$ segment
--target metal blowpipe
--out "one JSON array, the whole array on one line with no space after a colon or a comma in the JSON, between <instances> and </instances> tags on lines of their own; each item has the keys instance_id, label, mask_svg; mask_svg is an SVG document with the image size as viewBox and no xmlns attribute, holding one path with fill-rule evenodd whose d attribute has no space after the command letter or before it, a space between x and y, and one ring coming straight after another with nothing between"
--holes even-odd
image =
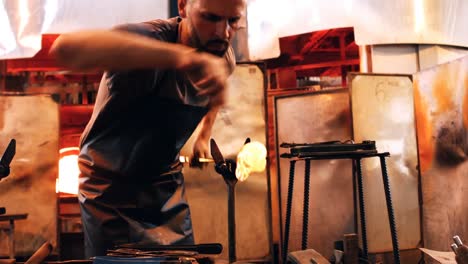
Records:
<instances>
[{"instance_id":1,"label":"metal blowpipe","mask_svg":"<svg viewBox=\"0 0 468 264\"><path fill-rule=\"evenodd\" d=\"M190 163L192 161L190 157L186 156L180 156L179 159L180 162L183 163ZM214 162L214 160L210 158L198 158L198 162L201 163L210 163Z\"/></svg>"}]
</instances>

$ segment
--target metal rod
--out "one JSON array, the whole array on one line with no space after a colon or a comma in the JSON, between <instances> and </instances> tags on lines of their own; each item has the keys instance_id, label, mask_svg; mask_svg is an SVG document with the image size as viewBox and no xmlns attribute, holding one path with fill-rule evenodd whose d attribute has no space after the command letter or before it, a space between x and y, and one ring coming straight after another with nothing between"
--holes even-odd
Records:
<instances>
[{"instance_id":1,"label":"metal rod","mask_svg":"<svg viewBox=\"0 0 468 264\"><path fill-rule=\"evenodd\" d=\"M291 214L292 204L292 200L294 184L294 179L295 167L296 161L291 159L290 164L289 178L288 189L287 198L286 209L285 230L284 242L283 253L283 263L286 263L288 247L290 228Z\"/></svg>"},{"instance_id":2,"label":"metal rod","mask_svg":"<svg viewBox=\"0 0 468 264\"><path fill-rule=\"evenodd\" d=\"M214 160L209 158L198 158L198 162L201 163L210 163L214 162ZM191 158L187 156L180 156L179 159L180 162L185 163L189 163L191 160Z\"/></svg>"},{"instance_id":3,"label":"metal rod","mask_svg":"<svg viewBox=\"0 0 468 264\"><path fill-rule=\"evenodd\" d=\"M394 261L395 264L400 264L400 258L398 240L397 235L396 224L393 207L392 202L390 186L389 179L386 166L386 161L384 156L380 156L380 160L382 173L386 199L388 215L390 224L390 228L392 240L393 247Z\"/></svg>"},{"instance_id":4,"label":"metal rod","mask_svg":"<svg viewBox=\"0 0 468 264\"><path fill-rule=\"evenodd\" d=\"M229 263L233 263L236 262L237 257L236 256L236 234L235 213L235 183L229 183L231 184L227 184L228 188L228 224L229 256Z\"/></svg>"},{"instance_id":5,"label":"metal rod","mask_svg":"<svg viewBox=\"0 0 468 264\"><path fill-rule=\"evenodd\" d=\"M310 185L310 169L311 161L306 159L305 164L305 169L304 174L305 176L304 181L304 185L303 216L303 220L302 241L302 250L308 249L307 248L308 242L308 225L309 219L308 221L309 209L309 203L310 195L309 197Z\"/></svg>"},{"instance_id":6,"label":"metal rod","mask_svg":"<svg viewBox=\"0 0 468 264\"><path fill-rule=\"evenodd\" d=\"M361 232L363 248L363 254L365 259L368 259L368 252L367 235L365 213L364 191L363 180L362 172L361 159L359 158L357 159L356 159L357 181L358 185L359 205L360 216L361 228Z\"/></svg>"},{"instance_id":7,"label":"metal rod","mask_svg":"<svg viewBox=\"0 0 468 264\"><path fill-rule=\"evenodd\" d=\"M354 230L357 235L358 233L359 226L357 213L358 211L358 195L356 191L357 189L357 171L356 167L357 167L356 163L356 159L352 159L352 184L353 202L354 222ZM359 245L359 237L358 239L358 247Z\"/></svg>"}]
</instances>

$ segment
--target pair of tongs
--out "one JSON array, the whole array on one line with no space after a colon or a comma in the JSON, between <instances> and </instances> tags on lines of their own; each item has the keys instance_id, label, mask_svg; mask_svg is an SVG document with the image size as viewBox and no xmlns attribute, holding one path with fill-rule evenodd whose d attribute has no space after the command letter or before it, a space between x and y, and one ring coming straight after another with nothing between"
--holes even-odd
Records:
<instances>
[{"instance_id":1,"label":"pair of tongs","mask_svg":"<svg viewBox=\"0 0 468 264\"><path fill-rule=\"evenodd\" d=\"M211 155L215 163L215 171L223 176L224 181L229 185L235 184L237 181L237 177L236 179L235 173L237 166L236 161L235 161L231 159L225 159L220 150L215 140L211 138L210 143L210 147Z\"/></svg>"},{"instance_id":2,"label":"pair of tongs","mask_svg":"<svg viewBox=\"0 0 468 264\"><path fill-rule=\"evenodd\" d=\"M236 234L235 213L235 186L238 180L235 174L237 166L236 160L225 159L220 150L214 139L210 139L210 147L211 155L215 163L215 171L223 176L223 178L227 185L228 189L228 237L229 259L229 263L233 263L236 262ZM245 144L250 142L250 138L246 138Z\"/></svg>"},{"instance_id":3,"label":"pair of tongs","mask_svg":"<svg viewBox=\"0 0 468 264\"><path fill-rule=\"evenodd\" d=\"M237 166L237 162L231 159L225 159L222 154L215 140L211 138L210 143L210 147L211 155L215 163L215 171L223 176L223 178L227 184L232 184L238 182L237 178L235 174ZM244 145L251 142L250 138L247 138L244 144Z\"/></svg>"}]
</instances>

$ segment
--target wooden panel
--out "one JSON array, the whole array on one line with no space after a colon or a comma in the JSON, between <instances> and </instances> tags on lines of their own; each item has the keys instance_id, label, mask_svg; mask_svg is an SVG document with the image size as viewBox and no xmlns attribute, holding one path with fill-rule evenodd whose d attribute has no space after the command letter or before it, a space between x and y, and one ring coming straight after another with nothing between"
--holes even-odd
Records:
<instances>
[{"instance_id":1,"label":"wooden panel","mask_svg":"<svg viewBox=\"0 0 468 264\"><path fill-rule=\"evenodd\" d=\"M400 249L414 249L420 246L421 237L420 226L419 185L416 137L414 116L413 91L411 76L382 75L376 74L369 75L361 74L351 75L352 108L353 118L354 139L358 142L365 140L375 140L379 152L389 152L391 156L387 160L387 166L390 183L395 218ZM370 253L387 252L392 250L392 244L382 177L379 160L378 158L364 159L362 163L363 173L364 199L366 212L368 247Z\"/></svg>"},{"instance_id":2,"label":"wooden panel","mask_svg":"<svg viewBox=\"0 0 468 264\"><path fill-rule=\"evenodd\" d=\"M421 174L423 198L423 208L424 246L429 249L443 251L450 251L451 237L456 234L466 241L468 236L468 151L468 56L455 61L425 70L414 75L415 101L419 155L421 167Z\"/></svg>"},{"instance_id":3,"label":"wooden panel","mask_svg":"<svg viewBox=\"0 0 468 264\"><path fill-rule=\"evenodd\" d=\"M351 160L323 160L311 162L311 175L308 231L308 248L314 249L327 258L332 256L335 241L343 239L343 234L354 233L354 214L352 169ZM285 150L278 147L282 142L309 143L336 140L345 141L351 139L351 126L348 89L341 89L288 96L277 97L275 101L276 119L275 118L276 132L277 154L281 154ZM302 235L303 198L304 194L304 161L296 163L291 220L291 225L288 252L301 249ZM284 229L289 173L289 160L277 157L278 167L278 178L280 190L281 218L284 235Z\"/></svg>"},{"instance_id":4,"label":"wooden panel","mask_svg":"<svg viewBox=\"0 0 468 264\"><path fill-rule=\"evenodd\" d=\"M58 168L58 155L59 120L58 105L50 96L0 96L0 148L2 153L11 138L16 139L17 143L16 154L11 165L11 174L0 182L0 206L6 207L7 213L12 214L28 213L28 219L15 222L16 256L29 256L33 253L46 241L51 242L55 249L57 245L57 199L55 189L55 184ZM5 256L7 252L6 238L1 233L0 238L0 255Z\"/></svg>"},{"instance_id":5,"label":"wooden panel","mask_svg":"<svg viewBox=\"0 0 468 264\"><path fill-rule=\"evenodd\" d=\"M220 111L213 127L212 136L216 141L225 157L235 159L246 138L266 144L265 105L264 101L265 85L265 75L257 65L247 64L239 64L229 80L228 95L228 102ZM227 259L228 249L227 238L227 187L221 175L217 174L214 170L213 163L202 170L184 167L188 198L191 210L196 243L205 243L218 242L223 244L224 250L220 258ZM267 172L252 174L245 182L239 182L236 186L236 216L237 256L238 260L266 259L270 258L270 216L268 191ZM184 147L180 154L190 156L192 152L193 141L198 133L197 129Z\"/></svg>"}]
</instances>

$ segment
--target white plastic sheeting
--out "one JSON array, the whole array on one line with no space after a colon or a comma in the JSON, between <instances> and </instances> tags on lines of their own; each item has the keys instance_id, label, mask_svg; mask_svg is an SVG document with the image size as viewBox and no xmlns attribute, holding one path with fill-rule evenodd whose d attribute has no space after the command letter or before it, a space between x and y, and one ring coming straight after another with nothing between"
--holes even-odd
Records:
<instances>
[{"instance_id":1,"label":"white plastic sheeting","mask_svg":"<svg viewBox=\"0 0 468 264\"><path fill-rule=\"evenodd\" d=\"M5 58L26 57L34 55L41 47L41 35L50 23L57 10L57 0L51 1L43 0L45 1L11 0L2 0L0 4L0 58ZM51 6L55 3L54 7Z\"/></svg>"},{"instance_id":2,"label":"white plastic sheeting","mask_svg":"<svg viewBox=\"0 0 468 264\"><path fill-rule=\"evenodd\" d=\"M247 16L248 26L248 43L249 53L252 60L276 57L280 55L279 44L279 37L289 36L314 31L332 28L349 27L353 25L352 20L349 16L352 12L352 0L253 0L249 0Z\"/></svg>"},{"instance_id":3,"label":"white plastic sheeting","mask_svg":"<svg viewBox=\"0 0 468 264\"><path fill-rule=\"evenodd\" d=\"M338 27L354 27L356 44L363 45L410 43L429 44L436 44L468 47L468 0L289 0L248 0L247 18L248 22L248 50L250 60L271 58L279 55L279 37ZM40 48L40 33L60 33L87 28L103 28L122 23L143 21L155 18L167 18L169 11L169 0L8 0L0 0L0 59L33 56Z\"/></svg>"},{"instance_id":4,"label":"white plastic sheeting","mask_svg":"<svg viewBox=\"0 0 468 264\"><path fill-rule=\"evenodd\" d=\"M468 47L468 1L464 0L330 0L249 0L248 13L248 43L251 59L258 59L275 57L279 55L278 37L288 36L303 33L326 29L344 27L354 27L356 44L362 45L413 43L451 45L455 46Z\"/></svg>"},{"instance_id":5,"label":"white plastic sheeting","mask_svg":"<svg viewBox=\"0 0 468 264\"><path fill-rule=\"evenodd\" d=\"M48 33L62 33L76 30L94 28L107 28L122 23L143 21L158 18L167 18L169 14L169 4L168 0L57 0L0 0L0 59L31 57L41 49L41 34Z\"/></svg>"}]
</instances>

